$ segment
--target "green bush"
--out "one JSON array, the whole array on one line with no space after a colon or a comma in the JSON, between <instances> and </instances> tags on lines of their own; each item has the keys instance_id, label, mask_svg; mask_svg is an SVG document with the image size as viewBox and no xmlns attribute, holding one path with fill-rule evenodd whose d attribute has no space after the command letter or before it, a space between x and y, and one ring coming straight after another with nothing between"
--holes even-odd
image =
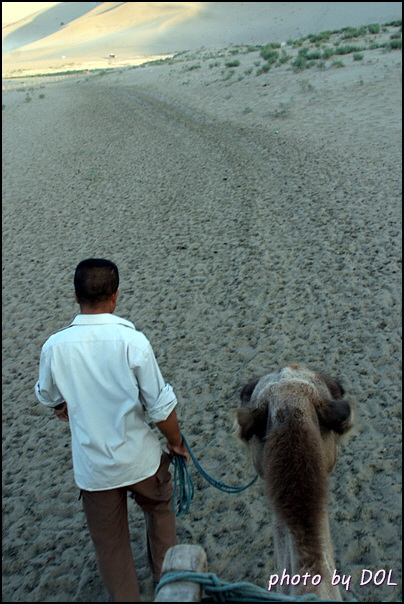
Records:
<instances>
[{"instance_id":1,"label":"green bush","mask_svg":"<svg viewBox=\"0 0 404 604\"><path fill-rule=\"evenodd\" d=\"M291 48L301 47L306 39L302 38L298 40L289 39L286 41L287 45L293 47Z\"/></svg>"},{"instance_id":2,"label":"green bush","mask_svg":"<svg viewBox=\"0 0 404 604\"><path fill-rule=\"evenodd\" d=\"M193 64L195 65L186 66L184 67L184 71L190 71L201 68L201 65L199 64Z\"/></svg>"},{"instance_id":3,"label":"green bush","mask_svg":"<svg viewBox=\"0 0 404 604\"><path fill-rule=\"evenodd\" d=\"M386 47L389 49L401 49L402 47L402 41L401 39L399 40L391 40L391 41L387 43Z\"/></svg>"},{"instance_id":4,"label":"green bush","mask_svg":"<svg viewBox=\"0 0 404 604\"><path fill-rule=\"evenodd\" d=\"M279 54L279 52L273 48L272 44L268 44L262 48L260 52L260 54L264 60L265 60L269 63L273 63L277 61Z\"/></svg>"},{"instance_id":5,"label":"green bush","mask_svg":"<svg viewBox=\"0 0 404 604\"><path fill-rule=\"evenodd\" d=\"M323 52L323 56L321 57L325 60L329 60L328 59L335 54L335 49L334 49L330 47L326 47Z\"/></svg>"},{"instance_id":6,"label":"green bush","mask_svg":"<svg viewBox=\"0 0 404 604\"><path fill-rule=\"evenodd\" d=\"M296 72L297 71L305 69L308 67L308 63L306 58L303 54L299 54L296 58L292 65L292 66Z\"/></svg>"},{"instance_id":7,"label":"green bush","mask_svg":"<svg viewBox=\"0 0 404 604\"><path fill-rule=\"evenodd\" d=\"M336 48L335 54L342 55L358 52L363 49L359 48L361 47L353 46L340 46Z\"/></svg>"},{"instance_id":8,"label":"green bush","mask_svg":"<svg viewBox=\"0 0 404 604\"><path fill-rule=\"evenodd\" d=\"M358 28L351 27L343 28L342 33L343 31L342 38L345 39L357 37L358 37L366 35L367 31L367 26L363 26Z\"/></svg>"},{"instance_id":9,"label":"green bush","mask_svg":"<svg viewBox=\"0 0 404 604\"><path fill-rule=\"evenodd\" d=\"M240 65L240 61L238 60L235 60L227 62L226 61L225 66L228 68L238 67Z\"/></svg>"},{"instance_id":10,"label":"green bush","mask_svg":"<svg viewBox=\"0 0 404 604\"><path fill-rule=\"evenodd\" d=\"M260 74L267 73L271 68L272 64L270 63L264 63L257 72L257 75L262 75Z\"/></svg>"},{"instance_id":11,"label":"green bush","mask_svg":"<svg viewBox=\"0 0 404 604\"><path fill-rule=\"evenodd\" d=\"M381 29L379 24L370 24L367 26L369 33L373 34L377 34L380 33L380 29Z\"/></svg>"},{"instance_id":12,"label":"green bush","mask_svg":"<svg viewBox=\"0 0 404 604\"><path fill-rule=\"evenodd\" d=\"M356 61L363 60L364 56L363 54L359 53L354 53L353 56L353 60Z\"/></svg>"},{"instance_id":13,"label":"green bush","mask_svg":"<svg viewBox=\"0 0 404 604\"><path fill-rule=\"evenodd\" d=\"M282 50L281 56L279 59L279 64L283 64L287 62L292 58L291 56L287 54L285 50Z\"/></svg>"},{"instance_id":14,"label":"green bush","mask_svg":"<svg viewBox=\"0 0 404 604\"><path fill-rule=\"evenodd\" d=\"M326 31L324 31L317 34L313 34L309 35L309 41L312 43L327 41L334 33L338 33L334 30L332 31L330 30Z\"/></svg>"},{"instance_id":15,"label":"green bush","mask_svg":"<svg viewBox=\"0 0 404 604\"><path fill-rule=\"evenodd\" d=\"M321 51L313 51L306 54L306 59L309 60L316 60L322 58L322 54Z\"/></svg>"}]
</instances>

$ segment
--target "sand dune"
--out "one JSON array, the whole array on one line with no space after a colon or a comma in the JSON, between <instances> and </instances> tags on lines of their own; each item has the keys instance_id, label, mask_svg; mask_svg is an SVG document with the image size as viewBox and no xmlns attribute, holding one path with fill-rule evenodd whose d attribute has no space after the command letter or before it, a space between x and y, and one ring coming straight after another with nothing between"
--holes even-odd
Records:
<instances>
[{"instance_id":1,"label":"sand dune","mask_svg":"<svg viewBox=\"0 0 404 604\"><path fill-rule=\"evenodd\" d=\"M50 8L40 10L22 19L2 27L2 54L6 53L24 46L28 46L42 40L54 35L59 30L67 28L73 21L77 20L88 12L94 9L94 2L83 2L67 3L61 2ZM69 33L66 32L63 34L69 37Z\"/></svg>"},{"instance_id":2,"label":"sand dune","mask_svg":"<svg viewBox=\"0 0 404 604\"><path fill-rule=\"evenodd\" d=\"M40 12L18 23L3 28L3 76L18 70L41 71L48 69L77 68L87 64L105 66L110 54L116 55L115 65L137 64L146 58L204 47L221 47L233 44L264 44L270 41L283 41L289 38L296 38L324 30L375 22L380 23L395 19L400 15L401 3L288 3L180 2L176 3L156 2L108 2L96 3L85 2L81 3L61 3L49 9Z\"/></svg>"}]
</instances>

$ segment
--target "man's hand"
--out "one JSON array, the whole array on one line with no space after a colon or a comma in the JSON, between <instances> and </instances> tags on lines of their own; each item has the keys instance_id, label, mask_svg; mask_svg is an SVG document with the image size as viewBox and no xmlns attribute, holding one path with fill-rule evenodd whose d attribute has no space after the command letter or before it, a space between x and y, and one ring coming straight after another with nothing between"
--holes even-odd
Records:
<instances>
[{"instance_id":1,"label":"man's hand","mask_svg":"<svg viewBox=\"0 0 404 604\"><path fill-rule=\"evenodd\" d=\"M188 450L183 440L180 445L173 445L169 442L167 443L167 447L172 456L173 455L178 454L186 458L187 461L190 461L190 455Z\"/></svg>"},{"instance_id":2,"label":"man's hand","mask_svg":"<svg viewBox=\"0 0 404 604\"><path fill-rule=\"evenodd\" d=\"M54 407L54 411L57 418L62 421L67 422L69 421L68 410L66 402L64 402Z\"/></svg>"}]
</instances>

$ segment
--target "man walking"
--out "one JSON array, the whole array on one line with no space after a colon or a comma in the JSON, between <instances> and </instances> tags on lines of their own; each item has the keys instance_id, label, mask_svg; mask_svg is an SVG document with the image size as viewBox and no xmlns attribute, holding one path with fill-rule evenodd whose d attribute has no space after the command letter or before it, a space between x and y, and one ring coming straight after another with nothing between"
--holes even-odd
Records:
<instances>
[{"instance_id":1,"label":"man walking","mask_svg":"<svg viewBox=\"0 0 404 604\"><path fill-rule=\"evenodd\" d=\"M74 277L75 297L81 310L71 324L50 337L42 348L38 381L35 388L38 401L53 408L57 417L70 424L74 476L81 493L89 531L94 545L98 567L112 602L140 602L137 576L131 548L127 511L127 493L131 493L144 512L146 524L148 560L155 582L159 581L163 559L168 548L176 544L175 515L171 506L173 489L168 469L172 455L179 454L189 459L189 454L181 436L175 409L177 400L171 386L164 381L149 341L132 323L113 314L118 298L119 273L115 264L108 260L91 258L78 263ZM146 423L149 418L166 438L169 454L162 450L157 436Z\"/></svg>"}]
</instances>

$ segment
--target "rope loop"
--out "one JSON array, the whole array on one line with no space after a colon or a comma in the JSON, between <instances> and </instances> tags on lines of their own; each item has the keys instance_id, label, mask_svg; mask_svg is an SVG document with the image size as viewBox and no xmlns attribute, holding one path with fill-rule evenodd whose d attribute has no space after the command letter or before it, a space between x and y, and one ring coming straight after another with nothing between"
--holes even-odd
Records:
<instances>
[{"instance_id":1,"label":"rope loop","mask_svg":"<svg viewBox=\"0 0 404 604\"><path fill-rule=\"evenodd\" d=\"M174 487L174 492L172 500L174 508L175 502L178 502L177 509L173 508L177 516L182 516L188 512L194 495L194 487L193 482L188 470L186 459L180 455L175 455L173 459L174 473L173 479Z\"/></svg>"},{"instance_id":2,"label":"rope loop","mask_svg":"<svg viewBox=\"0 0 404 604\"><path fill-rule=\"evenodd\" d=\"M213 573L201 573L190 571L172 571L164 573L159 583L156 587L156 595L163 586L176 581L189 581L199 583L203 589L209 601L218 602L330 602L330 600L322 599L311 593L301 596L290 596L269 591L252 583L246 582L229 583L223 582ZM354 602L357 600L350 600Z\"/></svg>"},{"instance_id":3,"label":"rope loop","mask_svg":"<svg viewBox=\"0 0 404 604\"><path fill-rule=\"evenodd\" d=\"M188 511L194 495L194 487L192 479L190 475L187 463L184 457L180 455L175 455L173 459L174 471L174 475L173 480L174 484L173 507L177 516L182 516ZM241 492L250 487L257 480L257 476L245 486L234 486L228 485L211 477L202 467L197 460L193 452L184 435L181 435L192 460L197 469L209 484L222 491L229 494ZM175 504L178 500L178 506L175 510Z\"/></svg>"}]
</instances>

